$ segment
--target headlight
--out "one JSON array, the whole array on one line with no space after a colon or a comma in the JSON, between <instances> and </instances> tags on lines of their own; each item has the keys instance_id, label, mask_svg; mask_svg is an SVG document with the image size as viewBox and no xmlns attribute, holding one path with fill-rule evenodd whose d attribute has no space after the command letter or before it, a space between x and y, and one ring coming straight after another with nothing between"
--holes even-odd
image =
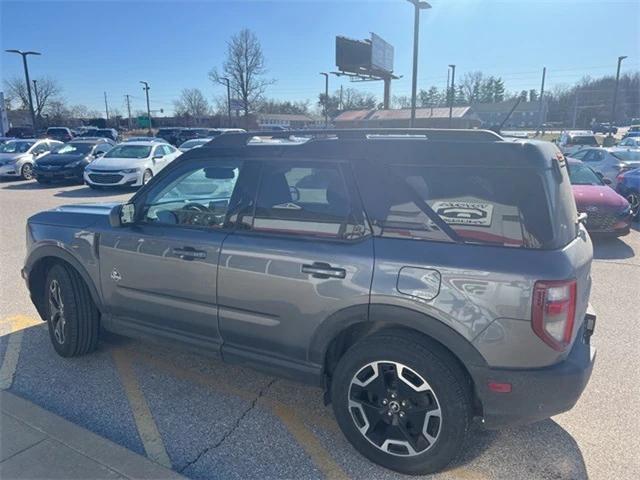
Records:
<instances>
[{"instance_id":1,"label":"headlight","mask_svg":"<svg viewBox=\"0 0 640 480\"><path fill-rule=\"evenodd\" d=\"M126 169L120 171L123 173L135 173L139 171L139 169L137 168L132 168L130 169Z\"/></svg>"}]
</instances>

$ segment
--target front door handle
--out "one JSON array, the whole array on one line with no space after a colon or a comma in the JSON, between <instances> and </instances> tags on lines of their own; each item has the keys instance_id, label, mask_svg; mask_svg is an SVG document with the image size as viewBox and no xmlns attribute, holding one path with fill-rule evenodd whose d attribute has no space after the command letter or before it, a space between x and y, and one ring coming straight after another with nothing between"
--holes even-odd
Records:
<instances>
[{"instance_id":1,"label":"front door handle","mask_svg":"<svg viewBox=\"0 0 640 480\"><path fill-rule=\"evenodd\" d=\"M173 248L172 251L174 255L184 260L203 259L207 258L207 251L197 250L191 247L185 247L183 248Z\"/></svg>"},{"instance_id":2,"label":"front door handle","mask_svg":"<svg viewBox=\"0 0 640 480\"><path fill-rule=\"evenodd\" d=\"M346 274L345 269L341 268L333 268L330 264L321 262L315 262L310 265L302 265L301 273L306 273L311 274L312 277L317 278L325 279L330 278L345 278Z\"/></svg>"}]
</instances>

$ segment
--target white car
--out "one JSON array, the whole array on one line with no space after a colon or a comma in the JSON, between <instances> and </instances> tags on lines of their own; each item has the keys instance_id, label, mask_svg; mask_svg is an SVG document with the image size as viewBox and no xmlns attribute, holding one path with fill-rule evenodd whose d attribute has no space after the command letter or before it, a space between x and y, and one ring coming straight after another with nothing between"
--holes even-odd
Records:
<instances>
[{"instance_id":1,"label":"white car","mask_svg":"<svg viewBox=\"0 0 640 480\"><path fill-rule=\"evenodd\" d=\"M29 180L33 179L33 166L36 159L49 152L63 145L63 143L59 141L48 139L14 139L0 145L0 177L6 177L21 178L25 180Z\"/></svg>"},{"instance_id":2,"label":"white car","mask_svg":"<svg viewBox=\"0 0 640 480\"><path fill-rule=\"evenodd\" d=\"M583 148L596 147L600 146L594 134L590 131L579 131L576 130L572 131L563 131L557 143L563 154L570 156Z\"/></svg>"},{"instance_id":3,"label":"white car","mask_svg":"<svg viewBox=\"0 0 640 480\"><path fill-rule=\"evenodd\" d=\"M91 188L110 187L122 187L129 186L138 187L143 185L182 153L169 144L152 141L141 141L139 142L129 142L118 144L103 156L95 160L85 169L84 180Z\"/></svg>"},{"instance_id":4,"label":"white car","mask_svg":"<svg viewBox=\"0 0 640 480\"><path fill-rule=\"evenodd\" d=\"M194 148L200 147L204 145L212 140L212 138L197 138L195 139L187 140L179 146L179 150L183 153Z\"/></svg>"}]
</instances>

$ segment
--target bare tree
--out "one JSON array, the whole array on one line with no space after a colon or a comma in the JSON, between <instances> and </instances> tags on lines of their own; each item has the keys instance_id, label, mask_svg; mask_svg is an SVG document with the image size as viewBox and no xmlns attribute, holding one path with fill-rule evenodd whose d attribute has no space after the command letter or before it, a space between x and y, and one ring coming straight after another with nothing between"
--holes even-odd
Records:
<instances>
[{"instance_id":1,"label":"bare tree","mask_svg":"<svg viewBox=\"0 0 640 480\"><path fill-rule=\"evenodd\" d=\"M226 85L225 77L229 80L230 88L234 95L242 104L245 116L254 108L264 94L266 87L274 83L274 80L265 79L264 76L267 72L264 56L259 42L255 34L248 29L243 29L238 34L233 36L227 45L227 57L223 64L221 73L215 67L209 72L209 77L212 82Z\"/></svg>"},{"instance_id":2,"label":"bare tree","mask_svg":"<svg viewBox=\"0 0 640 480\"><path fill-rule=\"evenodd\" d=\"M473 72L467 72L460 83L460 86L464 95L465 99L468 103L472 103L477 102L480 96L480 92L482 87L485 82L484 74L480 71L475 71Z\"/></svg>"},{"instance_id":3,"label":"bare tree","mask_svg":"<svg viewBox=\"0 0 640 480\"><path fill-rule=\"evenodd\" d=\"M35 79L37 86L37 95L32 86L32 97L34 105L34 110L37 117L42 117L44 113L49 113L48 111L54 102L61 102L60 95L62 90L57 81L49 77L43 77ZM20 77L14 77L8 80L5 80L4 84L9 96L20 104L20 108L29 109L29 103L28 94L24 80Z\"/></svg>"},{"instance_id":4,"label":"bare tree","mask_svg":"<svg viewBox=\"0 0 640 480\"><path fill-rule=\"evenodd\" d=\"M176 115L180 116L193 117L198 122L200 122L202 118L211 112L211 108L208 101L200 90L196 88L189 89L183 89L179 98L174 101L174 108Z\"/></svg>"}]
</instances>

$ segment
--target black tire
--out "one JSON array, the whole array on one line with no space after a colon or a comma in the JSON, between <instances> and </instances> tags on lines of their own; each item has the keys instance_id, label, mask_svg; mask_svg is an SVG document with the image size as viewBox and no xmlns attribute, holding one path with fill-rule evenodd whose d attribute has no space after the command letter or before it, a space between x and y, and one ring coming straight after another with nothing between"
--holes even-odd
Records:
<instances>
[{"instance_id":1,"label":"black tire","mask_svg":"<svg viewBox=\"0 0 640 480\"><path fill-rule=\"evenodd\" d=\"M142 184L145 185L153 178L153 173L150 169L146 169L143 173L143 175Z\"/></svg>"},{"instance_id":2,"label":"black tire","mask_svg":"<svg viewBox=\"0 0 640 480\"><path fill-rule=\"evenodd\" d=\"M56 352L63 357L73 357L88 353L96 349L99 335L99 322L100 314L92 299L87 286L78 273L72 268L57 263L48 271L44 293L44 303L47 313L47 320L51 341ZM62 302L62 308L57 309L51 296L54 289L54 281L59 289L59 298ZM58 311L62 312L63 323L61 328L62 332L62 339L56 329L60 316Z\"/></svg>"},{"instance_id":3,"label":"black tire","mask_svg":"<svg viewBox=\"0 0 640 480\"><path fill-rule=\"evenodd\" d=\"M29 163L25 163L21 168L20 173L22 179L25 180L31 180L34 178L33 169L33 165Z\"/></svg>"},{"instance_id":4,"label":"black tire","mask_svg":"<svg viewBox=\"0 0 640 480\"><path fill-rule=\"evenodd\" d=\"M390 331L376 334L357 343L344 354L335 369L331 385L331 395L334 412L339 425L346 437L359 452L372 461L397 472L414 475L434 473L443 469L464 449L472 418L472 403L469 385L463 372L449 352L436 343L399 331ZM433 395L429 397L439 408L440 417L432 424L431 414L423 414L419 404L410 399L402 402L404 412L393 413L395 420L390 420L391 403L374 395L370 400L369 413L386 409L378 418L375 413L370 413L365 424L355 408L349 406L350 391L355 374L361 375L368 365L380 361L378 372L393 362L401 364L420 376L426 381ZM416 435L415 450L403 452L402 448L387 446L385 452L364 435L384 431L390 421L403 422L405 430L412 430ZM399 393L394 398L401 399L406 392L408 383L399 380L400 387L395 387ZM387 374L372 376L377 380L379 376L382 385L388 385L387 373L394 371L398 366L385 370ZM418 433L428 428L435 439L427 441L425 435ZM378 421L376 428L370 428L372 421ZM379 433L379 438L384 439L385 433ZM365 428L365 433L361 433L360 428ZM410 373L402 373L403 378ZM404 415L404 419L394 415ZM397 427L390 432L398 432ZM430 395L425 392L418 395ZM378 439L376 443L385 443ZM364 415L364 408L359 411Z\"/></svg>"}]
</instances>

